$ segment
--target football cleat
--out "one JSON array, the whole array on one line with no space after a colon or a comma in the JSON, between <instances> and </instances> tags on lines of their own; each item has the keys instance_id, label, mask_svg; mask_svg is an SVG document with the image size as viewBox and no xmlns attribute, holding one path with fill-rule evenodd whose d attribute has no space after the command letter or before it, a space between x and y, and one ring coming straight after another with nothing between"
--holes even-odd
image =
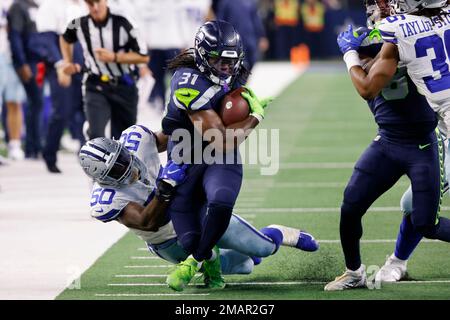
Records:
<instances>
[{"instance_id":1,"label":"football cleat","mask_svg":"<svg viewBox=\"0 0 450 320\"><path fill-rule=\"evenodd\" d=\"M207 288L212 289L221 289L225 288L225 281L221 274L221 270L220 253L219 248L215 245L214 250L216 257L213 261L206 260L203 262L203 266L204 282Z\"/></svg>"},{"instance_id":2,"label":"football cleat","mask_svg":"<svg viewBox=\"0 0 450 320\"><path fill-rule=\"evenodd\" d=\"M324 289L326 291L338 291L350 289L361 288L367 288L367 278L364 264L361 266L358 270L354 271L347 269L344 274L340 276L335 278L335 280L327 284Z\"/></svg>"},{"instance_id":3,"label":"football cleat","mask_svg":"<svg viewBox=\"0 0 450 320\"><path fill-rule=\"evenodd\" d=\"M312 252L319 250L319 244L312 235L306 232L297 229L279 225L272 225L266 228L272 228L280 230L283 236L282 245L291 247L299 249L303 251Z\"/></svg>"},{"instance_id":4,"label":"football cleat","mask_svg":"<svg viewBox=\"0 0 450 320\"><path fill-rule=\"evenodd\" d=\"M388 257L384 265L378 272L375 277L375 282L397 282L403 280L407 275L407 260L401 260L396 257L393 253L390 257Z\"/></svg>"},{"instance_id":5,"label":"football cleat","mask_svg":"<svg viewBox=\"0 0 450 320\"><path fill-rule=\"evenodd\" d=\"M191 257L176 265L174 270L169 274L166 280L167 285L172 289L176 291L182 291L189 283L195 275L199 270L201 265L198 261Z\"/></svg>"}]
</instances>

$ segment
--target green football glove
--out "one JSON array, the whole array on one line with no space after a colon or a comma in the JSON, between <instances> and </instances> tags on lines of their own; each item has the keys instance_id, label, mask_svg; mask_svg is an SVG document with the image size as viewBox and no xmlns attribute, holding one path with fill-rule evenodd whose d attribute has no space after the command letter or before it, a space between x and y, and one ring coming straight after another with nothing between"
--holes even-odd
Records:
<instances>
[{"instance_id":1,"label":"green football glove","mask_svg":"<svg viewBox=\"0 0 450 320\"><path fill-rule=\"evenodd\" d=\"M260 100L253 91L249 88L244 86L246 90L246 91L241 93L242 97L246 99L249 105L251 114L253 114L259 116L258 119L261 120L264 118L265 114L265 109L273 100L273 98L271 97L263 99ZM259 119L260 116L261 119Z\"/></svg>"}]
</instances>

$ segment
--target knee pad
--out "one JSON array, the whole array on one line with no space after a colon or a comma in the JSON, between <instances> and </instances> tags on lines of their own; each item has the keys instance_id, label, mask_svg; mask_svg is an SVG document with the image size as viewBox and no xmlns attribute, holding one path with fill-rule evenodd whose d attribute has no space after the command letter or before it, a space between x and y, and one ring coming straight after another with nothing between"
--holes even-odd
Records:
<instances>
[{"instance_id":1,"label":"knee pad","mask_svg":"<svg viewBox=\"0 0 450 320\"><path fill-rule=\"evenodd\" d=\"M209 204L221 205L223 206L234 207L238 194L238 192L232 188L228 187L219 187L214 190L215 191L208 192L207 196Z\"/></svg>"},{"instance_id":2,"label":"knee pad","mask_svg":"<svg viewBox=\"0 0 450 320\"><path fill-rule=\"evenodd\" d=\"M198 248L200 237L200 233L195 232L191 232L182 235L178 237L178 240L184 250L191 254Z\"/></svg>"}]
</instances>

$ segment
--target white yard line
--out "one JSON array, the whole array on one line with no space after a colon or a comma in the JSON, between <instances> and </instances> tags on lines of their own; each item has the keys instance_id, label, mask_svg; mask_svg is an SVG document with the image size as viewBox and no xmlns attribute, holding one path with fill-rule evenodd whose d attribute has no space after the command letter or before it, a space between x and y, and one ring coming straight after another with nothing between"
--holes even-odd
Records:
<instances>
[{"instance_id":1,"label":"white yard line","mask_svg":"<svg viewBox=\"0 0 450 320\"><path fill-rule=\"evenodd\" d=\"M236 212L238 213L339 213L341 209L336 207L334 208L275 208L264 208L256 207L254 208L236 208ZM368 210L368 212L400 212L400 207L373 207ZM450 207L441 207L441 211L446 211L450 210Z\"/></svg>"},{"instance_id":2,"label":"white yard line","mask_svg":"<svg viewBox=\"0 0 450 320\"><path fill-rule=\"evenodd\" d=\"M320 285L325 284L328 282L316 281L288 281L284 282L238 282L226 283L227 286L282 286L305 285ZM164 287L168 285L164 283L115 283L113 284L108 284L108 286L115 287ZM420 284L445 284L450 283L450 280L418 280L416 281L403 281L392 283L393 285L402 284L411 284L415 285ZM189 284L189 286L198 286L195 284Z\"/></svg>"},{"instance_id":3,"label":"white yard line","mask_svg":"<svg viewBox=\"0 0 450 320\"><path fill-rule=\"evenodd\" d=\"M133 260L164 260L159 257L155 256L131 256L133 257L129 257Z\"/></svg>"},{"instance_id":4,"label":"white yard line","mask_svg":"<svg viewBox=\"0 0 450 320\"><path fill-rule=\"evenodd\" d=\"M174 266L172 265L127 265L123 267L127 269L138 269L155 268L168 268Z\"/></svg>"},{"instance_id":5,"label":"white yard line","mask_svg":"<svg viewBox=\"0 0 450 320\"><path fill-rule=\"evenodd\" d=\"M159 275L153 274L137 275L133 275L128 274L124 275L115 275L116 278L165 278L168 276L165 274Z\"/></svg>"},{"instance_id":6,"label":"white yard line","mask_svg":"<svg viewBox=\"0 0 450 320\"><path fill-rule=\"evenodd\" d=\"M96 293L95 296L98 297L149 297L168 296L166 297L175 296L208 296L211 294L209 293L199 294L179 293L164 293L144 294L130 293L112 294Z\"/></svg>"},{"instance_id":7,"label":"white yard line","mask_svg":"<svg viewBox=\"0 0 450 320\"><path fill-rule=\"evenodd\" d=\"M365 240L362 240L359 242L369 244L388 243L395 243L397 239L369 239ZM321 244L341 244L340 240L323 240L317 239L320 245ZM422 238L421 243L441 243L446 244L446 242L444 242L437 240L423 239Z\"/></svg>"}]
</instances>

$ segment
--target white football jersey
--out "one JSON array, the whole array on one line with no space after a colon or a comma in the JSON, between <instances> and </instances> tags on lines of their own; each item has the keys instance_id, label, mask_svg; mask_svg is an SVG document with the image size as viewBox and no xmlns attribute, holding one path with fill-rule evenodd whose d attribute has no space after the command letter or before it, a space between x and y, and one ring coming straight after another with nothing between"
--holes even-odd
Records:
<instances>
[{"instance_id":1,"label":"white football jersey","mask_svg":"<svg viewBox=\"0 0 450 320\"><path fill-rule=\"evenodd\" d=\"M120 141L128 150L143 162L147 169L145 173L141 172L141 176L140 180L132 184L119 187L102 186L97 183L94 184L90 203L91 209L91 216L102 222L114 221L129 202L135 202L145 207L153 198L156 185L156 181L160 168L160 162L157 147L156 135L144 126L136 125L129 128L123 132ZM171 221L155 232L151 232L132 229L138 236L148 243L153 244L159 244L176 237L176 235Z\"/></svg>"},{"instance_id":2,"label":"white football jersey","mask_svg":"<svg viewBox=\"0 0 450 320\"><path fill-rule=\"evenodd\" d=\"M405 64L410 77L417 87L419 92L426 97L430 105L445 121L447 128L450 128L450 15L442 15L442 21L438 17L426 18L428 17L407 14L388 17L381 22L379 28L384 41L396 44L399 52L400 62ZM443 9L450 13L450 7Z\"/></svg>"}]
</instances>

